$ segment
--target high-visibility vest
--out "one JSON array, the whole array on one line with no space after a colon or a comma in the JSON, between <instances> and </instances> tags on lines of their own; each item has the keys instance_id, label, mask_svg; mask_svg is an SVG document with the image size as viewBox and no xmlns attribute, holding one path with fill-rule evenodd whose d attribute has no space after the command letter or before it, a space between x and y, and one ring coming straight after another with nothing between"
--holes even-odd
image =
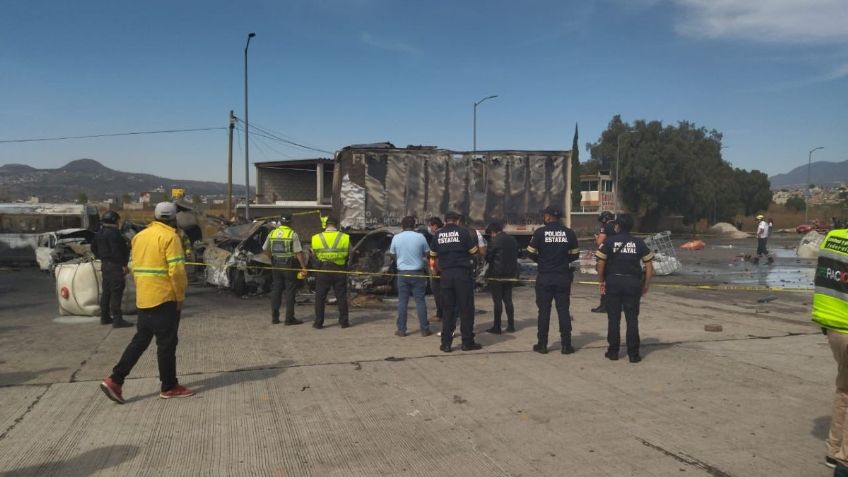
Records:
<instances>
[{"instance_id":1,"label":"high-visibility vest","mask_svg":"<svg viewBox=\"0 0 848 477\"><path fill-rule=\"evenodd\" d=\"M281 225L272 231L269 238L271 254L274 260L280 262L290 262L294 256L293 247L293 241L294 231L289 227L285 225Z\"/></svg>"},{"instance_id":2,"label":"high-visibility vest","mask_svg":"<svg viewBox=\"0 0 848 477\"><path fill-rule=\"evenodd\" d=\"M348 234L338 231L327 231L313 235L311 241L311 247L319 261L324 262L331 262L341 266L345 265L347 261L350 242L350 238Z\"/></svg>"},{"instance_id":3,"label":"high-visibility vest","mask_svg":"<svg viewBox=\"0 0 848 477\"><path fill-rule=\"evenodd\" d=\"M813 296L812 317L813 321L826 328L841 332L848 333L848 229L838 229L830 231L821 244L815 274L815 291Z\"/></svg>"}]
</instances>

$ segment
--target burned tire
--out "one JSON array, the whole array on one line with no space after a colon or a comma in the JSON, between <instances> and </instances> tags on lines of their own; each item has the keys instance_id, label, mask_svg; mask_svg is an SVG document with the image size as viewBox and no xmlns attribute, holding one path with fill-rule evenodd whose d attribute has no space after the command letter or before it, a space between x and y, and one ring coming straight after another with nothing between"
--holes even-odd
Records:
<instances>
[{"instance_id":1,"label":"burned tire","mask_svg":"<svg viewBox=\"0 0 848 477\"><path fill-rule=\"evenodd\" d=\"M232 272L233 274L230 281L231 285L231 289L235 295L240 297L245 295L248 291L245 277L244 272L236 270Z\"/></svg>"}]
</instances>

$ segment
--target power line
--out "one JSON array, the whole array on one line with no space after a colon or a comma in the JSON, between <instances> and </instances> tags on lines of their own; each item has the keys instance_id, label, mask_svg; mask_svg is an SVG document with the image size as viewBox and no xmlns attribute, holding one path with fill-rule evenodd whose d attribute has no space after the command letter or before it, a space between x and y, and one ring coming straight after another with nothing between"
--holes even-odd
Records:
<instances>
[{"instance_id":1,"label":"power line","mask_svg":"<svg viewBox=\"0 0 848 477\"><path fill-rule=\"evenodd\" d=\"M34 142L55 141L77 139L97 138L121 136L158 134L175 133L191 132L221 130L225 130L227 127L213 127L211 128L200 128L176 129L149 131L138 131L115 133L96 134L92 135L72 136L44 138L36 138L1 140L0 143L19 143Z\"/></svg>"},{"instance_id":2,"label":"power line","mask_svg":"<svg viewBox=\"0 0 848 477\"><path fill-rule=\"evenodd\" d=\"M304 149L327 154L334 154L333 152L318 148L309 146L280 137L272 131L258 127L251 123L249 127L257 131L256 134L262 135L264 134L266 138L294 146ZM243 124L245 122L237 118L237 121Z\"/></svg>"}]
</instances>

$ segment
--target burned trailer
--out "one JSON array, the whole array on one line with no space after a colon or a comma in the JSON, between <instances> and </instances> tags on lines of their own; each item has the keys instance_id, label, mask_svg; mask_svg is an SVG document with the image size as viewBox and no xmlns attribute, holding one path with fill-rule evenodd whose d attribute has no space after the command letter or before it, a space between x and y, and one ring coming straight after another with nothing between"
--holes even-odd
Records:
<instances>
[{"instance_id":1,"label":"burned trailer","mask_svg":"<svg viewBox=\"0 0 848 477\"><path fill-rule=\"evenodd\" d=\"M542 151L508 150L461 152L427 146L399 148L387 142L374 144L348 146L335 154L333 174L333 208L343 226L356 237L379 227L398 226L403 216L412 215L422 221L431 216L441 216L450 209L466 216L469 225L479 229L494 221L504 222L507 231L526 243L533 229L542 224L541 210L548 205L557 205L565 211L566 224L570 223L570 171L571 151Z\"/></svg>"}]
</instances>

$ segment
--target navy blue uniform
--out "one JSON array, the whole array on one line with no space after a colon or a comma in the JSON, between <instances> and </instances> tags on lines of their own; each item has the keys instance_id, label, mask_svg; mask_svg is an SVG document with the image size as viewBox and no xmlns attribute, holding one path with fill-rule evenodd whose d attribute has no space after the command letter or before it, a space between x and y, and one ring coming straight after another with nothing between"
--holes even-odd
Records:
<instances>
[{"instance_id":1,"label":"navy blue uniform","mask_svg":"<svg viewBox=\"0 0 848 477\"><path fill-rule=\"evenodd\" d=\"M101 260L102 284L102 292L100 303L101 323L106 324L110 323L117 324L122 321L122 299L126 284L124 270L129 260L129 248L125 239L116 226L104 224L96 234L91 246L92 252L97 259Z\"/></svg>"},{"instance_id":2,"label":"navy blue uniform","mask_svg":"<svg viewBox=\"0 0 848 477\"><path fill-rule=\"evenodd\" d=\"M431 256L436 257L440 275L441 308L443 321L443 325L441 338L443 347L451 345L456 323L455 307L459 308L460 328L463 344L470 344L474 342L474 307L473 296L474 290L473 271L471 258L478 252L477 239L465 228L449 223L435 233L431 245Z\"/></svg>"},{"instance_id":3,"label":"navy blue uniform","mask_svg":"<svg viewBox=\"0 0 848 477\"><path fill-rule=\"evenodd\" d=\"M535 231L527 248L528 256L539 264L535 287L538 312L538 343L547 346L552 301L555 302L559 321L560 332L563 347L571 344L570 296L572 275L570 266L571 262L579 259L579 253L577 237L574 231L557 222L550 222Z\"/></svg>"},{"instance_id":4,"label":"navy blue uniform","mask_svg":"<svg viewBox=\"0 0 848 477\"><path fill-rule=\"evenodd\" d=\"M626 335L628 354L631 358L639 355L640 340L638 326L639 307L642 291L642 264L653 260L654 255L642 239L633 237L626 232L607 238L596 253L597 259L605 261L605 277L601 277L606 282L606 307L608 318L608 353L617 356L620 348L620 323L622 310L624 311L627 327Z\"/></svg>"}]
</instances>

